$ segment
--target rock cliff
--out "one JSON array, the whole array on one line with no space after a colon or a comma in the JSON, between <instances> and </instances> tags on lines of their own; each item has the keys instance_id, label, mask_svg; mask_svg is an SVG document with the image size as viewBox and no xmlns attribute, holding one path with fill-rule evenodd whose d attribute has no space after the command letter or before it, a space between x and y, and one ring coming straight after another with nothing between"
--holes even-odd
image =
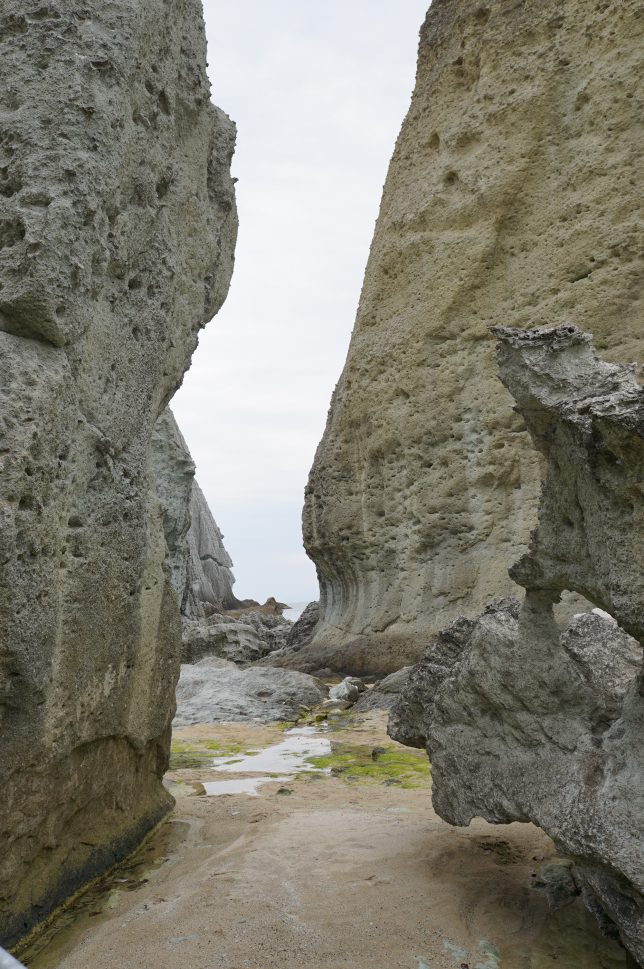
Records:
<instances>
[{"instance_id":1,"label":"rock cliff","mask_svg":"<svg viewBox=\"0 0 644 969\"><path fill-rule=\"evenodd\" d=\"M304 513L305 545L320 574L321 622L313 644L299 653L300 668L332 667L357 673L386 673L420 657L430 636L463 612L474 617L493 596L511 592L505 565L524 549L537 515L538 467L521 419L508 408L508 396L497 381L488 327L501 321L517 328L573 320L592 334L606 360L637 359L642 347L639 192L642 31L639 0L434 0L421 31L416 86L391 162L346 365L334 395L328 421L309 480Z\"/></svg>"},{"instance_id":2,"label":"rock cliff","mask_svg":"<svg viewBox=\"0 0 644 969\"><path fill-rule=\"evenodd\" d=\"M4 0L0 14L0 666L0 942L11 944L82 882L127 853L172 804L160 781L166 766L180 651L180 620L168 569L162 519L151 468L151 438L156 421L187 368L200 328L223 303L230 280L237 223L230 167L235 135L232 122L210 103L202 12L198 0L124 2L70 4L56 0Z\"/></svg>"},{"instance_id":3,"label":"rock cliff","mask_svg":"<svg viewBox=\"0 0 644 969\"><path fill-rule=\"evenodd\" d=\"M570 325L548 330L497 329L501 378L511 393L546 464L538 521L528 551L510 571L527 592L522 606L508 600L492 605L477 619L459 618L438 637L412 672L390 720L390 734L402 743L426 747L432 763L434 808L452 824L465 825L478 815L492 822L533 821L553 838L560 851L574 860L574 877L588 907L599 914L604 927L614 930L639 963L644 966L644 780L644 681L641 646L644 641L644 562L640 551L644 526L644 390L635 381L631 367L605 364L594 355L588 336ZM600 608L574 617L562 630L555 620L553 606L567 589L583 596Z\"/></svg>"},{"instance_id":4,"label":"rock cliff","mask_svg":"<svg viewBox=\"0 0 644 969\"><path fill-rule=\"evenodd\" d=\"M213 517L204 495L195 478L195 467L186 443L170 409L166 408L157 422L153 436L152 449L157 490L163 511L164 530L169 552L171 579L183 617L188 620L204 619L207 608L230 609L238 605L232 589L235 580L231 569L233 563L223 544L223 536Z\"/></svg>"}]
</instances>

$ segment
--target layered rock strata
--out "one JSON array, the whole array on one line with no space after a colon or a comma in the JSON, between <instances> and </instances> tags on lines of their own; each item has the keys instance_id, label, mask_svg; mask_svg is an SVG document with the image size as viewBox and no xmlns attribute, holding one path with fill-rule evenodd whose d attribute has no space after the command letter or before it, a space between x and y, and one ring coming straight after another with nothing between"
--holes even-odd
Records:
<instances>
[{"instance_id":1,"label":"layered rock strata","mask_svg":"<svg viewBox=\"0 0 644 969\"><path fill-rule=\"evenodd\" d=\"M166 408L157 422L153 436L152 449L157 490L163 511L163 520L173 584L182 615L187 620L203 620L209 611L235 608L239 604L233 593L234 576L232 572L232 561L223 543L223 536L212 514L204 495L195 478L195 466L184 438L170 409Z\"/></svg>"},{"instance_id":2,"label":"layered rock strata","mask_svg":"<svg viewBox=\"0 0 644 969\"><path fill-rule=\"evenodd\" d=\"M640 964L644 964L644 681L641 646L644 641L644 562L640 551L644 529L644 391L635 381L632 367L603 364L593 353L589 336L569 325L549 330L497 329L501 378L515 400L546 466L538 522L528 551L510 571L527 593L522 606L508 600L490 607L479 619L460 618L437 638L420 664L412 670L407 688L391 715L390 732L397 741L427 748L432 764L434 809L449 822L463 826L479 815L492 822L533 821L545 830L574 862L574 876L588 906L600 914L604 926L611 926ZM565 590L573 590L600 608L574 617L563 631L554 620L553 606Z\"/></svg>"},{"instance_id":3,"label":"layered rock strata","mask_svg":"<svg viewBox=\"0 0 644 969\"><path fill-rule=\"evenodd\" d=\"M511 593L505 565L524 549L537 516L538 466L520 418L511 412L506 393L496 380L489 326L501 321L517 328L573 319L592 334L606 360L637 359L641 352L641 226L639 188L641 148L639 91L644 46L639 0L434 0L421 32L416 87L390 166L347 361L333 398L328 423L309 479L304 516L305 545L319 572L321 622L312 645L300 652L300 661L350 672L384 674L420 658L430 636L462 613L475 616L493 596Z\"/></svg>"},{"instance_id":4,"label":"layered rock strata","mask_svg":"<svg viewBox=\"0 0 644 969\"><path fill-rule=\"evenodd\" d=\"M180 617L165 561L167 549L151 466L150 442L155 424L188 365L201 325L219 309L229 286L236 232L234 192L229 170L235 134L232 122L210 103L202 12L198 0L180 0L171 7L153 0L74 3L4 0L0 14L0 532L0 733L0 942L11 944L80 884L127 853L172 804L160 781L166 766L180 651Z\"/></svg>"}]
</instances>

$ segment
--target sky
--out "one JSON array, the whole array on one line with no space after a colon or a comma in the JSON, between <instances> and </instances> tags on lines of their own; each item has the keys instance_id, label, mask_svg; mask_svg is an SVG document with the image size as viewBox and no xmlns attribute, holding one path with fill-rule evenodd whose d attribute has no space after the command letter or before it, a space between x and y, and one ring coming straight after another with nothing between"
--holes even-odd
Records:
<instances>
[{"instance_id":1,"label":"sky","mask_svg":"<svg viewBox=\"0 0 644 969\"><path fill-rule=\"evenodd\" d=\"M413 90L419 29L429 3L425 0L204 0L212 98L238 125L237 148L233 163L240 223L234 275L226 304L201 334L199 347L172 406L197 467L197 476L235 564L236 596L264 601L270 594L288 603L317 599L316 571L302 548L301 521L304 487L325 423L331 395L345 361L387 166Z\"/></svg>"}]
</instances>

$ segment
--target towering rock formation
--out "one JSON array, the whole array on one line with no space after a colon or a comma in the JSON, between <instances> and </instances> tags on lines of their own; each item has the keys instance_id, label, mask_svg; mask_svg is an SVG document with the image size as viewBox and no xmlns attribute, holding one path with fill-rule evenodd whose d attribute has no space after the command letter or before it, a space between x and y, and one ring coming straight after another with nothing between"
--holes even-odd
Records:
<instances>
[{"instance_id":1,"label":"towering rock formation","mask_svg":"<svg viewBox=\"0 0 644 969\"><path fill-rule=\"evenodd\" d=\"M463 826L479 815L493 822L534 821L575 861L575 878L588 906L617 931L640 965L644 965L644 683L641 646L644 642L644 561L641 554L644 529L644 393L628 367L604 364L593 355L588 336L570 325L547 331L498 328L501 375L547 464L537 526L529 550L510 571L514 579L527 589L523 606L508 601L492 606L477 620L459 619L440 635L414 670L390 720L390 735L407 744L427 747L432 764L434 808L449 822ZM589 598L601 611L577 615L563 631L554 620L553 606L567 589Z\"/></svg>"},{"instance_id":2,"label":"towering rock formation","mask_svg":"<svg viewBox=\"0 0 644 969\"><path fill-rule=\"evenodd\" d=\"M352 672L387 672L419 658L430 635L462 612L475 616L492 596L511 590L505 565L523 549L535 520L538 468L521 420L509 409L507 394L497 382L488 327L499 322L518 327L571 320L594 334L597 346L608 360L635 360L641 350L641 258L639 206L641 149L639 93L643 44L640 0L434 0L422 29L415 92L391 162L346 366L334 395L327 427L311 472L304 514L305 545L320 574L322 620L313 644L298 654L299 669L333 666Z\"/></svg>"},{"instance_id":3,"label":"towering rock formation","mask_svg":"<svg viewBox=\"0 0 644 969\"><path fill-rule=\"evenodd\" d=\"M188 535L189 555L188 596L183 610L186 617L195 619L204 615L204 608L209 605L219 609L233 609L239 605L232 589L235 580L231 570L233 563L223 543L223 536L214 519L204 495L196 480L192 489L190 505L191 523Z\"/></svg>"},{"instance_id":4,"label":"towering rock formation","mask_svg":"<svg viewBox=\"0 0 644 969\"><path fill-rule=\"evenodd\" d=\"M198 0L66 3L61 0L5 0L0 11L0 668L0 941L10 944L84 880L130 850L172 803L162 786L180 655L180 617L167 569L162 517L151 472L150 443L155 423L188 366L200 326L219 309L229 286L236 230L234 191L229 169L234 145L234 124L210 103L202 13Z\"/></svg>"},{"instance_id":5,"label":"towering rock formation","mask_svg":"<svg viewBox=\"0 0 644 969\"><path fill-rule=\"evenodd\" d=\"M182 616L186 619L203 619L208 606L218 609L232 609L239 604L232 591L235 579L231 570L233 563L223 544L223 536L213 517L204 495L195 479L195 467L186 443L170 409L166 408L158 420L153 437L152 446L157 491L163 511L164 530L169 552L171 579Z\"/></svg>"}]
</instances>

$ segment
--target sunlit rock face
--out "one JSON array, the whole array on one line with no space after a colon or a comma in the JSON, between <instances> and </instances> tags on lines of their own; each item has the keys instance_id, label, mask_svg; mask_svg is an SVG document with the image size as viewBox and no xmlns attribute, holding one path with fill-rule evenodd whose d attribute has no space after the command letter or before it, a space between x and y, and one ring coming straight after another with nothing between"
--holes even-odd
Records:
<instances>
[{"instance_id":1,"label":"sunlit rock face","mask_svg":"<svg viewBox=\"0 0 644 969\"><path fill-rule=\"evenodd\" d=\"M420 657L430 636L461 614L477 615L492 597L511 593L506 567L524 550L536 518L539 469L521 419L508 407L508 395L496 380L489 326L502 322L515 328L572 321L591 333L606 360L637 360L642 348L641 291L635 284L642 267L638 205L641 141L638 104L642 49L639 0L525 0L434 0L421 32L416 87L390 165L347 362L333 398L327 426L309 479L304 516L305 545L320 574L322 619L313 644L298 659L355 673L386 673Z\"/></svg>"},{"instance_id":2,"label":"sunlit rock face","mask_svg":"<svg viewBox=\"0 0 644 969\"><path fill-rule=\"evenodd\" d=\"M493 604L477 619L460 618L434 639L421 662L411 672L407 686L392 712L389 729L393 738L413 746L426 746L432 763L434 809L449 822L463 826L479 815L492 822L533 821L545 830L575 863L575 878L588 906L615 930L640 964L644 964L644 687L641 646L644 641L644 561L641 553L644 519L644 392L629 367L605 364L595 357L588 336L570 325L547 331L498 328L500 373L546 463L537 525L528 551L510 571L527 592L523 605L507 600ZM575 616L561 629L554 619L553 606L567 589L584 596L600 609Z\"/></svg>"},{"instance_id":3,"label":"sunlit rock face","mask_svg":"<svg viewBox=\"0 0 644 969\"><path fill-rule=\"evenodd\" d=\"M238 603L233 592L234 576L232 572L232 561L223 543L223 536L214 518L204 495L195 478L195 466L184 438L170 409L166 408L157 421L152 443L153 460L157 491L162 508L164 530L169 552L171 579L183 619L202 620L209 610L233 609Z\"/></svg>"},{"instance_id":4,"label":"sunlit rock face","mask_svg":"<svg viewBox=\"0 0 644 969\"><path fill-rule=\"evenodd\" d=\"M4 0L0 14L0 542L3 557L0 578L0 942L10 944L87 878L125 855L172 803L162 786L180 657L180 616L170 579L161 513L151 472L150 443L155 422L186 371L201 326L218 310L228 289L237 229L230 165L235 136L232 122L210 103L201 5L197 0L65 3L60 0Z\"/></svg>"}]
</instances>

